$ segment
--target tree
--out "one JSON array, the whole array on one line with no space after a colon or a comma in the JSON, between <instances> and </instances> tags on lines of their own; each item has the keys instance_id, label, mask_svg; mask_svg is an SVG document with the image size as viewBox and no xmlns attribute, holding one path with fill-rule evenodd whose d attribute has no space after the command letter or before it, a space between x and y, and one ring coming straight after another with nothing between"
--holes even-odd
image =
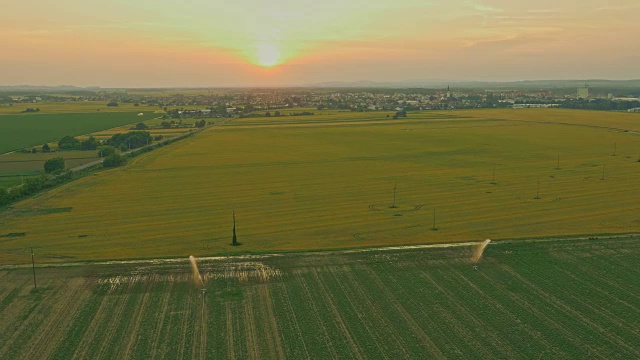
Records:
<instances>
[{"instance_id":1,"label":"tree","mask_svg":"<svg viewBox=\"0 0 640 360\"><path fill-rule=\"evenodd\" d=\"M11 198L7 190L1 187L0 188L0 206L8 204L11 200Z\"/></svg>"},{"instance_id":2,"label":"tree","mask_svg":"<svg viewBox=\"0 0 640 360\"><path fill-rule=\"evenodd\" d=\"M92 136L89 137L89 138L81 142L80 148L83 150L96 150L99 144L98 140L97 140Z\"/></svg>"},{"instance_id":3,"label":"tree","mask_svg":"<svg viewBox=\"0 0 640 360\"><path fill-rule=\"evenodd\" d=\"M171 123L167 121L163 121L161 124L161 126L163 129L167 129L171 128Z\"/></svg>"},{"instance_id":4,"label":"tree","mask_svg":"<svg viewBox=\"0 0 640 360\"><path fill-rule=\"evenodd\" d=\"M50 150L51 150L49 145L46 142L42 147L42 151L45 152L50 152Z\"/></svg>"},{"instance_id":5,"label":"tree","mask_svg":"<svg viewBox=\"0 0 640 360\"><path fill-rule=\"evenodd\" d=\"M206 125L206 121L203 119L201 120L196 122L195 125L198 128L202 128Z\"/></svg>"},{"instance_id":6,"label":"tree","mask_svg":"<svg viewBox=\"0 0 640 360\"><path fill-rule=\"evenodd\" d=\"M264 114L265 117L270 117L271 115L271 113L269 112L265 112L265 116Z\"/></svg>"},{"instance_id":7,"label":"tree","mask_svg":"<svg viewBox=\"0 0 640 360\"><path fill-rule=\"evenodd\" d=\"M65 162L64 158L60 157L56 157L48 160L44 163L44 169L46 173L54 173L59 172L65 169Z\"/></svg>"},{"instance_id":8,"label":"tree","mask_svg":"<svg viewBox=\"0 0 640 360\"><path fill-rule=\"evenodd\" d=\"M120 166L126 163L126 158L125 158L118 154L114 153L106 157L103 162L103 166L106 167L115 167Z\"/></svg>"},{"instance_id":9,"label":"tree","mask_svg":"<svg viewBox=\"0 0 640 360\"><path fill-rule=\"evenodd\" d=\"M148 126L145 124L141 122L139 123L137 123L135 127L136 130L144 130L148 129Z\"/></svg>"},{"instance_id":10,"label":"tree","mask_svg":"<svg viewBox=\"0 0 640 360\"><path fill-rule=\"evenodd\" d=\"M131 131L124 134L116 134L112 136L109 140L107 140L106 144L125 150L139 148L152 142L152 138L149 132L145 131Z\"/></svg>"},{"instance_id":11,"label":"tree","mask_svg":"<svg viewBox=\"0 0 640 360\"><path fill-rule=\"evenodd\" d=\"M116 153L116 149L112 146L102 146L98 151L98 156L101 157L107 157Z\"/></svg>"},{"instance_id":12,"label":"tree","mask_svg":"<svg viewBox=\"0 0 640 360\"><path fill-rule=\"evenodd\" d=\"M69 150L76 149L80 146L80 141L74 137L70 136L64 136L58 143L58 148L60 149Z\"/></svg>"},{"instance_id":13,"label":"tree","mask_svg":"<svg viewBox=\"0 0 640 360\"><path fill-rule=\"evenodd\" d=\"M281 116L281 112L279 111L275 111L274 114L274 116L278 117L276 116Z\"/></svg>"},{"instance_id":14,"label":"tree","mask_svg":"<svg viewBox=\"0 0 640 360\"><path fill-rule=\"evenodd\" d=\"M106 105L109 107L116 107L120 105L116 102L111 102Z\"/></svg>"}]
</instances>

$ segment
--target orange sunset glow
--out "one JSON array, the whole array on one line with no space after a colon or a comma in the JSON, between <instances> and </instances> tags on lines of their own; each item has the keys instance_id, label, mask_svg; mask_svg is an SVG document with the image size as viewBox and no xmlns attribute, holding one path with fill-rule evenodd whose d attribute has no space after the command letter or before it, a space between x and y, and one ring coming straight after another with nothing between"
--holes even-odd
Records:
<instances>
[{"instance_id":1,"label":"orange sunset glow","mask_svg":"<svg viewBox=\"0 0 640 360\"><path fill-rule=\"evenodd\" d=\"M633 77L640 55L633 39L640 34L640 23L636 18L640 5L636 0L582 1L518 1L494 0L476 1L358 0L336 1L268 1L243 0L225 3L201 0L183 4L166 1L132 3L120 0L107 3L91 1L68 0L56 3L28 0L4 5L0 18L0 39L4 47L0 59L1 85L24 84L73 84L87 86L280 86L327 81L432 79L493 80L600 78L619 79Z\"/></svg>"}]
</instances>

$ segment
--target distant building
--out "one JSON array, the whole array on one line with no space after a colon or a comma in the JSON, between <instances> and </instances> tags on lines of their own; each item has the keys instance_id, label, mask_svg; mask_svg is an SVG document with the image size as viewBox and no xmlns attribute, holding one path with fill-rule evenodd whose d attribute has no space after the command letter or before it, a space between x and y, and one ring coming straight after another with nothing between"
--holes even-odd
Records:
<instances>
[{"instance_id":1,"label":"distant building","mask_svg":"<svg viewBox=\"0 0 640 360\"><path fill-rule=\"evenodd\" d=\"M532 108L550 108L559 107L559 104L513 104L512 107L513 109Z\"/></svg>"},{"instance_id":2,"label":"distant building","mask_svg":"<svg viewBox=\"0 0 640 360\"><path fill-rule=\"evenodd\" d=\"M447 87L446 98L448 99L452 97L451 91L450 90L450 86Z\"/></svg>"},{"instance_id":3,"label":"distant building","mask_svg":"<svg viewBox=\"0 0 640 360\"><path fill-rule=\"evenodd\" d=\"M586 83L583 87L578 87L577 90L577 98L582 99L587 99L589 96L589 87Z\"/></svg>"}]
</instances>

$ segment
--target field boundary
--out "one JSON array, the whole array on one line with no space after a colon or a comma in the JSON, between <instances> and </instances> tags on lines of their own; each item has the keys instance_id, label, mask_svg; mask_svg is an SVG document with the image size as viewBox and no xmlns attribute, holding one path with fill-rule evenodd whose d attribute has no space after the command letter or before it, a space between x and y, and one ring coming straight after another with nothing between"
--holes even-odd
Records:
<instances>
[{"instance_id":1,"label":"field boundary","mask_svg":"<svg viewBox=\"0 0 640 360\"><path fill-rule=\"evenodd\" d=\"M290 255L307 256L348 254L372 252L400 251L439 248L465 247L482 244L483 240L468 241L414 245L386 246L355 248L318 250L294 252L287 251L259 254L204 256L198 256L198 261L225 261L231 259L262 259ZM577 241L612 239L639 237L640 232L597 235L573 235L535 238L529 237L525 238L492 240L491 246L518 243L533 243ZM165 257L167 258L110 260L63 262L39 263L36 267L68 267L88 265L121 265L154 264L188 262L188 258L184 257ZM0 265L0 271L31 267L31 263L16 265Z\"/></svg>"},{"instance_id":2,"label":"field boundary","mask_svg":"<svg viewBox=\"0 0 640 360\"><path fill-rule=\"evenodd\" d=\"M97 167L103 163L105 159L102 158L95 161L71 168L60 174L54 175L43 174L43 176L49 176L47 179L54 182L53 186L47 186L23 197L16 198L0 206L0 215L11 210L11 205L60 186L82 178L97 171L105 169L104 167ZM130 159L143 154L178 141L190 136L194 135L206 129L204 128L186 132L180 135L170 138L162 140L154 144L145 145L139 148L130 150L121 154L125 159ZM21 188L25 184L21 184L16 186L8 188L6 191L11 193L12 190ZM73 176L73 174L81 174L77 176Z\"/></svg>"}]
</instances>

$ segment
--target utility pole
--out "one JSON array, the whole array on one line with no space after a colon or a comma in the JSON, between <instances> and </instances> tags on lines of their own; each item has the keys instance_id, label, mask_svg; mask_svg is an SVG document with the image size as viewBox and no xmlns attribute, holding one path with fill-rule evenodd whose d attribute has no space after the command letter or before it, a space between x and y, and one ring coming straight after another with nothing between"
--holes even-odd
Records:
<instances>
[{"instance_id":1,"label":"utility pole","mask_svg":"<svg viewBox=\"0 0 640 360\"><path fill-rule=\"evenodd\" d=\"M492 180L491 184L496 184L495 179L495 173L496 167L494 163L492 176Z\"/></svg>"},{"instance_id":2,"label":"utility pole","mask_svg":"<svg viewBox=\"0 0 640 360\"><path fill-rule=\"evenodd\" d=\"M33 251L33 248L31 248L32 267L33 271L34 287L35 288L37 288L36 276L35 269L35 262L34 257L35 255Z\"/></svg>"},{"instance_id":3,"label":"utility pole","mask_svg":"<svg viewBox=\"0 0 640 360\"><path fill-rule=\"evenodd\" d=\"M396 204L396 194L397 184L394 184L393 195L393 203L391 207L391 208L395 208L397 207Z\"/></svg>"},{"instance_id":4,"label":"utility pole","mask_svg":"<svg viewBox=\"0 0 640 360\"><path fill-rule=\"evenodd\" d=\"M206 303L205 298L206 288L203 287L201 290L202 294L202 314L203 328L205 325L205 315Z\"/></svg>"},{"instance_id":5,"label":"utility pole","mask_svg":"<svg viewBox=\"0 0 640 360\"><path fill-rule=\"evenodd\" d=\"M433 231L437 230L436 225L436 209L434 204L433 213L433 223L432 228L431 230Z\"/></svg>"},{"instance_id":6,"label":"utility pole","mask_svg":"<svg viewBox=\"0 0 640 360\"><path fill-rule=\"evenodd\" d=\"M560 153L558 153L557 160L557 165L556 170L559 170L560 169L559 165L560 167Z\"/></svg>"},{"instance_id":7,"label":"utility pole","mask_svg":"<svg viewBox=\"0 0 640 360\"><path fill-rule=\"evenodd\" d=\"M236 231L236 222L235 211L234 209L232 213L233 215L233 229L232 242L232 246L236 246L238 245Z\"/></svg>"},{"instance_id":8,"label":"utility pole","mask_svg":"<svg viewBox=\"0 0 640 360\"><path fill-rule=\"evenodd\" d=\"M536 195L535 199L540 199L539 193L540 181L538 180L537 184L537 188Z\"/></svg>"},{"instance_id":9,"label":"utility pole","mask_svg":"<svg viewBox=\"0 0 640 360\"><path fill-rule=\"evenodd\" d=\"M601 180L605 180L605 168L606 164L603 164L602 175Z\"/></svg>"},{"instance_id":10,"label":"utility pole","mask_svg":"<svg viewBox=\"0 0 640 360\"><path fill-rule=\"evenodd\" d=\"M227 291L231 290L230 289L230 264L229 259L227 259L226 268L226 273Z\"/></svg>"},{"instance_id":11,"label":"utility pole","mask_svg":"<svg viewBox=\"0 0 640 360\"><path fill-rule=\"evenodd\" d=\"M614 150L612 156L616 156L617 146L617 142L614 142Z\"/></svg>"}]
</instances>

